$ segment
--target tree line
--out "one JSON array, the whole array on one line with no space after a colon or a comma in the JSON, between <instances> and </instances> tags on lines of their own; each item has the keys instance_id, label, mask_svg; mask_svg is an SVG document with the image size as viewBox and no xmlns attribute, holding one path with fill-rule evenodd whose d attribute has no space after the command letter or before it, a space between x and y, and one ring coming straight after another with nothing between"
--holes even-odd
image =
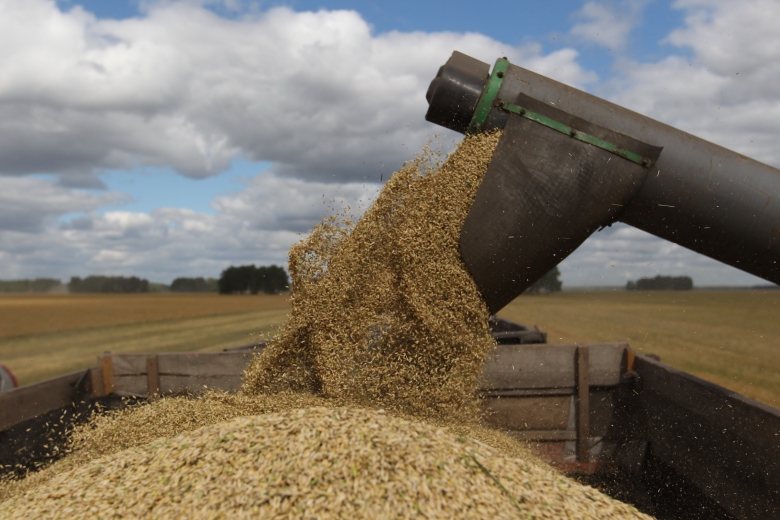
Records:
<instances>
[{"instance_id":1,"label":"tree line","mask_svg":"<svg viewBox=\"0 0 780 520\"><path fill-rule=\"evenodd\" d=\"M63 285L60 279L38 278L36 279L27 279L0 281L0 293L44 293L49 292Z\"/></svg>"},{"instance_id":2,"label":"tree line","mask_svg":"<svg viewBox=\"0 0 780 520\"><path fill-rule=\"evenodd\" d=\"M150 284L148 280L133 276L132 277L114 276L89 276L83 279L79 277L72 277L68 285L69 292L74 293L145 293L149 292Z\"/></svg>"},{"instance_id":3,"label":"tree line","mask_svg":"<svg viewBox=\"0 0 780 520\"><path fill-rule=\"evenodd\" d=\"M173 280L170 286L170 292L187 292L202 293L217 292L218 288L218 280L214 278L205 278L201 277L193 278L180 277Z\"/></svg>"},{"instance_id":4,"label":"tree line","mask_svg":"<svg viewBox=\"0 0 780 520\"><path fill-rule=\"evenodd\" d=\"M246 293L255 294L262 292L266 294L276 294L289 290L290 281L286 272L282 267L274 265L257 267L253 265L246 265L237 267L231 266L223 271L218 282L219 294L242 294Z\"/></svg>"},{"instance_id":5,"label":"tree line","mask_svg":"<svg viewBox=\"0 0 780 520\"><path fill-rule=\"evenodd\" d=\"M59 279L45 278L0 281L0 293L43 293L57 291L75 293L133 293L168 292L239 294L275 294L289 290L290 282L286 272L281 266L258 266L253 265L231 266L222 271L220 278L188 277L175 278L170 285L160 284L134 276L105 276L95 275L84 277L72 277L68 283L64 284Z\"/></svg>"},{"instance_id":6,"label":"tree line","mask_svg":"<svg viewBox=\"0 0 780 520\"><path fill-rule=\"evenodd\" d=\"M692 278L688 276L664 276L658 275L653 278L645 278L627 282L626 289L630 291L672 290L693 290L693 284Z\"/></svg>"}]
</instances>

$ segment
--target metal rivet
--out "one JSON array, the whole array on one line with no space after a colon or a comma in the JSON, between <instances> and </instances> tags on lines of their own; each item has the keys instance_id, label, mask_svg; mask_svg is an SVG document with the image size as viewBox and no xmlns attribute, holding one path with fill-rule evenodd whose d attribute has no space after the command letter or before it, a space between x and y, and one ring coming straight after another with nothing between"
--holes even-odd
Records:
<instances>
[{"instance_id":1,"label":"metal rivet","mask_svg":"<svg viewBox=\"0 0 780 520\"><path fill-rule=\"evenodd\" d=\"M504 75L503 71L498 71L496 75L499 78L503 78L504 76Z\"/></svg>"}]
</instances>

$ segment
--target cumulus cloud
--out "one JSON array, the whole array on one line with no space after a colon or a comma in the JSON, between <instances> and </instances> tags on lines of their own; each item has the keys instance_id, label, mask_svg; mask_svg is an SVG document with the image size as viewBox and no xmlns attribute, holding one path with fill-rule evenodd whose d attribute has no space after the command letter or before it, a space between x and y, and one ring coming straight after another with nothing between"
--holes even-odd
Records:
<instances>
[{"instance_id":1,"label":"cumulus cloud","mask_svg":"<svg viewBox=\"0 0 780 520\"><path fill-rule=\"evenodd\" d=\"M244 189L234 194L217 197L213 204L219 213L211 215L180 208L161 208L148 213L117 210L100 213L93 210L107 201L94 196L87 196L78 190L56 187L37 179L9 179L16 183L32 181L26 188L54 189L62 201L59 211L50 210L50 218L82 210L84 214L56 225L42 226L34 232L27 229L2 228L0 234L0 278L11 278L46 274L63 277L98 273L109 274L133 274L151 277L155 280L168 281L179 276L213 276L229 265L256 263L285 265L288 248L299 239L330 210L339 211L348 207L354 215L359 215L379 190L379 184L310 182L263 173L248 180ZM44 201L53 198L44 191L40 196ZM0 205L6 201L0 197Z\"/></svg>"},{"instance_id":2,"label":"cumulus cloud","mask_svg":"<svg viewBox=\"0 0 780 520\"><path fill-rule=\"evenodd\" d=\"M772 0L749 0L738 2L715 0L679 0L673 5L686 11L685 27L673 30L667 38L668 42L683 51L654 63L628 63L623 70L621 80L611 85L609 94L614 101L701 137L774 166L780 166L780 150L776 145L780 127L780 38L775 22L780 15L780 4Z\"/></svg>"},{"instance_id":3,"label":"cumulus cloud","mask_svg":"<svg viewBox=\"0 0 780 520\"><path fill-rule=\"evenodd\" d=\"M111 203L120 202L128 198L118 193L109 193L102 195L96 195L62 187L40 178L8 178L0 177L0 232L38 233L53 225L58 218L69 213L89 212Z\"/></svg>"},{"instance_id":4,"label":"cumulus cloud","mask_svg":"<svg viewBox=\"0 0 780 520\"><path fill-rule=\"evenodd\" d=\"M575 23L570 31L571 35L584 41L611 49L618 50L628 43L629 35L639 22L642 9L647 4L646 0L624 0L619 2L615 1L606 2L600 1L587 1L580 10L574 14Z\"/></svg>"},{"instance_id":5,"label":"cumulus cloud","mask_svg":"<svg viewBox=\"0 0 780 520\"><path fill-rule=\"evenodd\" d=\"M57 173L66 184L82 186L98 183L93 174L104 168L127 168L136 164L168 166L193 179L213 175L227 168L233 156L276 163L279 173L312 179L356 180L368 175L380 176L381 164L398 166L433 133L444 131L424 122L426 85L454 48L491 62L502 54L567 82L580 85L594 78L576 63L577 53L569 48L543 56L538 46L511 47L479 34L393 32L374 36L368 23L353 11L294 12L284 7L227 20L200 6L204 2L164 2L148 4L145 16L124 20L99 20L77 7L62 13L52 0L0 1L0 174Z\"/></svg>"},{"instance_id":6,"label":"cumulus cloud","mask_svg":"<svg viewBox=\"0 0 780 520\"><path fill-rule=\"evenodd\" d=\"M774 166L780 166L780 149L775 145L780 131L780 68L777 57L780 53L780 36L773 21L780 15L780 4L770 0L748 0L741 2L717 0L678 0L672 5L685 11L685 25L670 32L665 42L676 48L672 55L655 62L643 63L619 61L619 76L596 90L617 103L681 129ZM695 282L708 285L747 285L767 283L757 278L627 226L614 226L615 230L596 234L560 266L571 285L593 285L601 281L606 284L621 285L627 280L658 274L690 274Z\"/></svg>"},{"instance_id":7,"label":"cumulus cloud","mask_svg":"<svg viewBox=\"0 0 780 520\"><path fill-rule=\"evenodd\" d=\"M52 0L0 1L0 175L10 202L0 205L0 277L97 272L131 272L160 278L178 273L213 274L233 261L283 261L288 247L324 214L323 201L334 197L354 201L372 196L380 180L413 156L434 134L445 134L451 143L458 136L424 121L426 85L455 48L490 62L502 54L535 70L579 86L595 80L595 76L579 67L573 48L545 54L537 44L514 47L479 34L404 32L378 34L354 11L295 12L286 8L241 11L241 3L203 0L141 2L141 15L120 21L98 19L78 6L63 12ZM100 171L145 166L169 167L193 179L216 175L235 158L273 163L272 172L250 179L239 193L213 199L214 216L178 208L161 208L148 214L123 211L97 212L100 207L116 200L117 195L101 196L77 188L103 189ZM203 7L216 3L239 14L226 19ZM57 182L24 178L33 172L55 175ZM63 223L56 218L75 213Z\"/></svg>"}]
</instances>

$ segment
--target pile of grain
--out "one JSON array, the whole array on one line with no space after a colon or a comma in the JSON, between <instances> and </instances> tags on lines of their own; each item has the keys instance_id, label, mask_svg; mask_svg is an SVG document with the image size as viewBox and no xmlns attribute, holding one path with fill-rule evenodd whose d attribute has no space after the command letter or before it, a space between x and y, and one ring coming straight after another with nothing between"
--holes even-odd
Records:
<instances>
[{"instance_id":1,"label":"pile of grain","mask_svg":"<svg viewBox=\"0 0 780 520\"><path fill-rule=\"evenodd\" d=\"M302 390L361 406L378 406L423 417L460 415L465 417L476 412L474 397L483 366L494 345L488 329L489 312L459 253L460 232L500 137L499 133L466 138L459 147L443 164L425 154L394 174L370 209L354 225L348 218L330 217L290 251L289 267L294 289L291 314L281 332L248 370L244 389L251 393Z\"/></svg>"},{"instance_id":2,"label":"pile of grain","mask_svg":"<svg viewBox=\"0 0 780 520\"><path fill-rule=\"evenodd\" d=\"M454 436L431 425L394 418L377 410L315 408L239 418L125 451L59 475L45 487L0 505L0 515L21 518L88 516L108 517L267 518L402 518L422 516L428 518L472 517L477 518L643 518L631 507L611 501L591 488L580 486L540 466L524 464L478 442Z\"/></svg>"},{"instance_id":3,"label":"pile of grain","mask_svg":"<svg viewBox=\"0 0 780 520\"><path fill-rule=\"evenodd\" d=\"M299 392L283 392L271 395L261 394L253 395L218 392L209 392L195 397L165 397L140 406L134 406L93 417L90 423L76 428L73 432L69 447L70 453L67 457L40 471L28 474L23 480L0 480L0 503L18 495L47 484L53 478L100 457L110 456L126 449L145 445L158 439L169 438L205 426L209 426L240 417L294 410L315 406L338 407L338 403L310 394ZM505 434L480 424L442 419L430 422L445 429L453 435L467 437L489 445L508 456L532 460L525 445Z\"/></svg>"}]
</instances>

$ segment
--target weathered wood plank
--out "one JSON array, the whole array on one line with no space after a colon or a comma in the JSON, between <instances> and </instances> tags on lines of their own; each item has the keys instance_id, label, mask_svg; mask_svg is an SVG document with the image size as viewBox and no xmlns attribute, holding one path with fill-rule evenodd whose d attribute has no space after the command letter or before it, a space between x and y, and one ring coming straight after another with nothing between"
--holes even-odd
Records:
<instances>
[{"instance_id":1,"label":"weathered wood plank","mask_svg":"<svg viewBox=\"0 0 780 520\"><path fill-rule=\"evenodd\" d=\"M241 375L256 353L249 351L233 351L229 352L171 353L158 353L158 370L161 375L203 376L218 376ZM147 360L148 354L134 354L113 354L113 367L115 376L147 375Z\"/></svg>"},{"instance_id":2,"label":"weathered wood plank","mask_svg":"<svg viewBox=\"0 0 780 520\"><path fill-rule=\"evenodd\" d=\"M570 406L572 400L571 396L539 396L535 397L527 396L525 397L507 397L484 399L482 403L483 409L487 412L486 419L489 423L503 429L516 430L562 430L567 428Z\"/></svg>"},{"instance_id":3,"label":"weathered wood plank","mask_svg":"<svg viewBox=\"0 0 780 520\"><path fill-rule=\"evenodd\" d=\"M576 388L575 373L575 360L577 344L548 344L546 345L498 345L495 356L487 363L483 372L482 389L507 389ZM588 377L590 386L614 386L619 384L622 368L624 364L624 353L629 344L623 342L609 343L586 344L590 348Z\"/></svg>"},{"instance_id":4,"label":"weathered wood plank","mask_svg":"<svg viewBox=\"0 0 780 520\"><path fill-rule=\"evenodd\" d=\"M147 364L146 368L147 372L147 380L148 396L151 398L158 396L160 392L160 385L159 362L158 355L152 354L147 356Z\"/></svg>"},{"instance_id":5,"label":"weathered wood plank","mask_svg":"<svg viewBox=\"0 0 780 520\"><path fill-rule=\"evenodd\" d=\"M95 367L91 367L89 370L89 379L90 383L89 388L91 396L97 397L101 397L105 395L105 390L103 382L103 377L102 368L99 366Z\"/></svg>"},{"instance_id":6,"label":"weathered wood plank","mask_svg":"<svg viewBox=\"0 0 780 520\"><path fill-rule=\"evenodd\" d=\"M0 431L4 430L31 418L71 404L79 398L77 385L86 375L86 370L80 370L40 382L20 387L11 391L0 394Z\"/></svg>"},{"instance_id":7,"label":"weathered wood plank","mask_svg":"<svg viewBox=\"0 0 780 520\"><path fill-rule=\"evenodd\" d=\"M116 377L131 375L143 375L147 373L146 361L148 354L123 353L113 355L113 370Z\"/></svg>"},{"instance_id":8,"label":"weathered wood plank","mask_svg":"<svg viewBox=\"0 0 780 520\"><path fill-rule=\"evenodd\" d=\"M112 355L107 353L100 358L100 364L102 372L103 382L103 390L106 395L110 394L114 392L114 375Z\"/></svg>"},{"instance_id":9,"label":"weathered wood plank","mask_svg":"<svg viewBox=\"0 0 780 520\"><path fill-rule=\"evenodd\" d=\"M159 354L159 369L161 375L202 376L241 376L255 355L252 351L236 352L195 353L177 354Z\"/></svg>"},{"instance_id":10,"label":"weathered wood plank","mask_svg":"<svg viewBox=\"0 0 780 520\"><path fill-rule=\"evenodd\" d=\"M199 393L207 389L225 391L237 391L241 385L241 375L188 376L160 374L160 394L173 393ZM119 376L115 378L115 390L118 395L131 396L145 396L148 391L148 380L147 375Z\"/></svg>"}]
</instances>

